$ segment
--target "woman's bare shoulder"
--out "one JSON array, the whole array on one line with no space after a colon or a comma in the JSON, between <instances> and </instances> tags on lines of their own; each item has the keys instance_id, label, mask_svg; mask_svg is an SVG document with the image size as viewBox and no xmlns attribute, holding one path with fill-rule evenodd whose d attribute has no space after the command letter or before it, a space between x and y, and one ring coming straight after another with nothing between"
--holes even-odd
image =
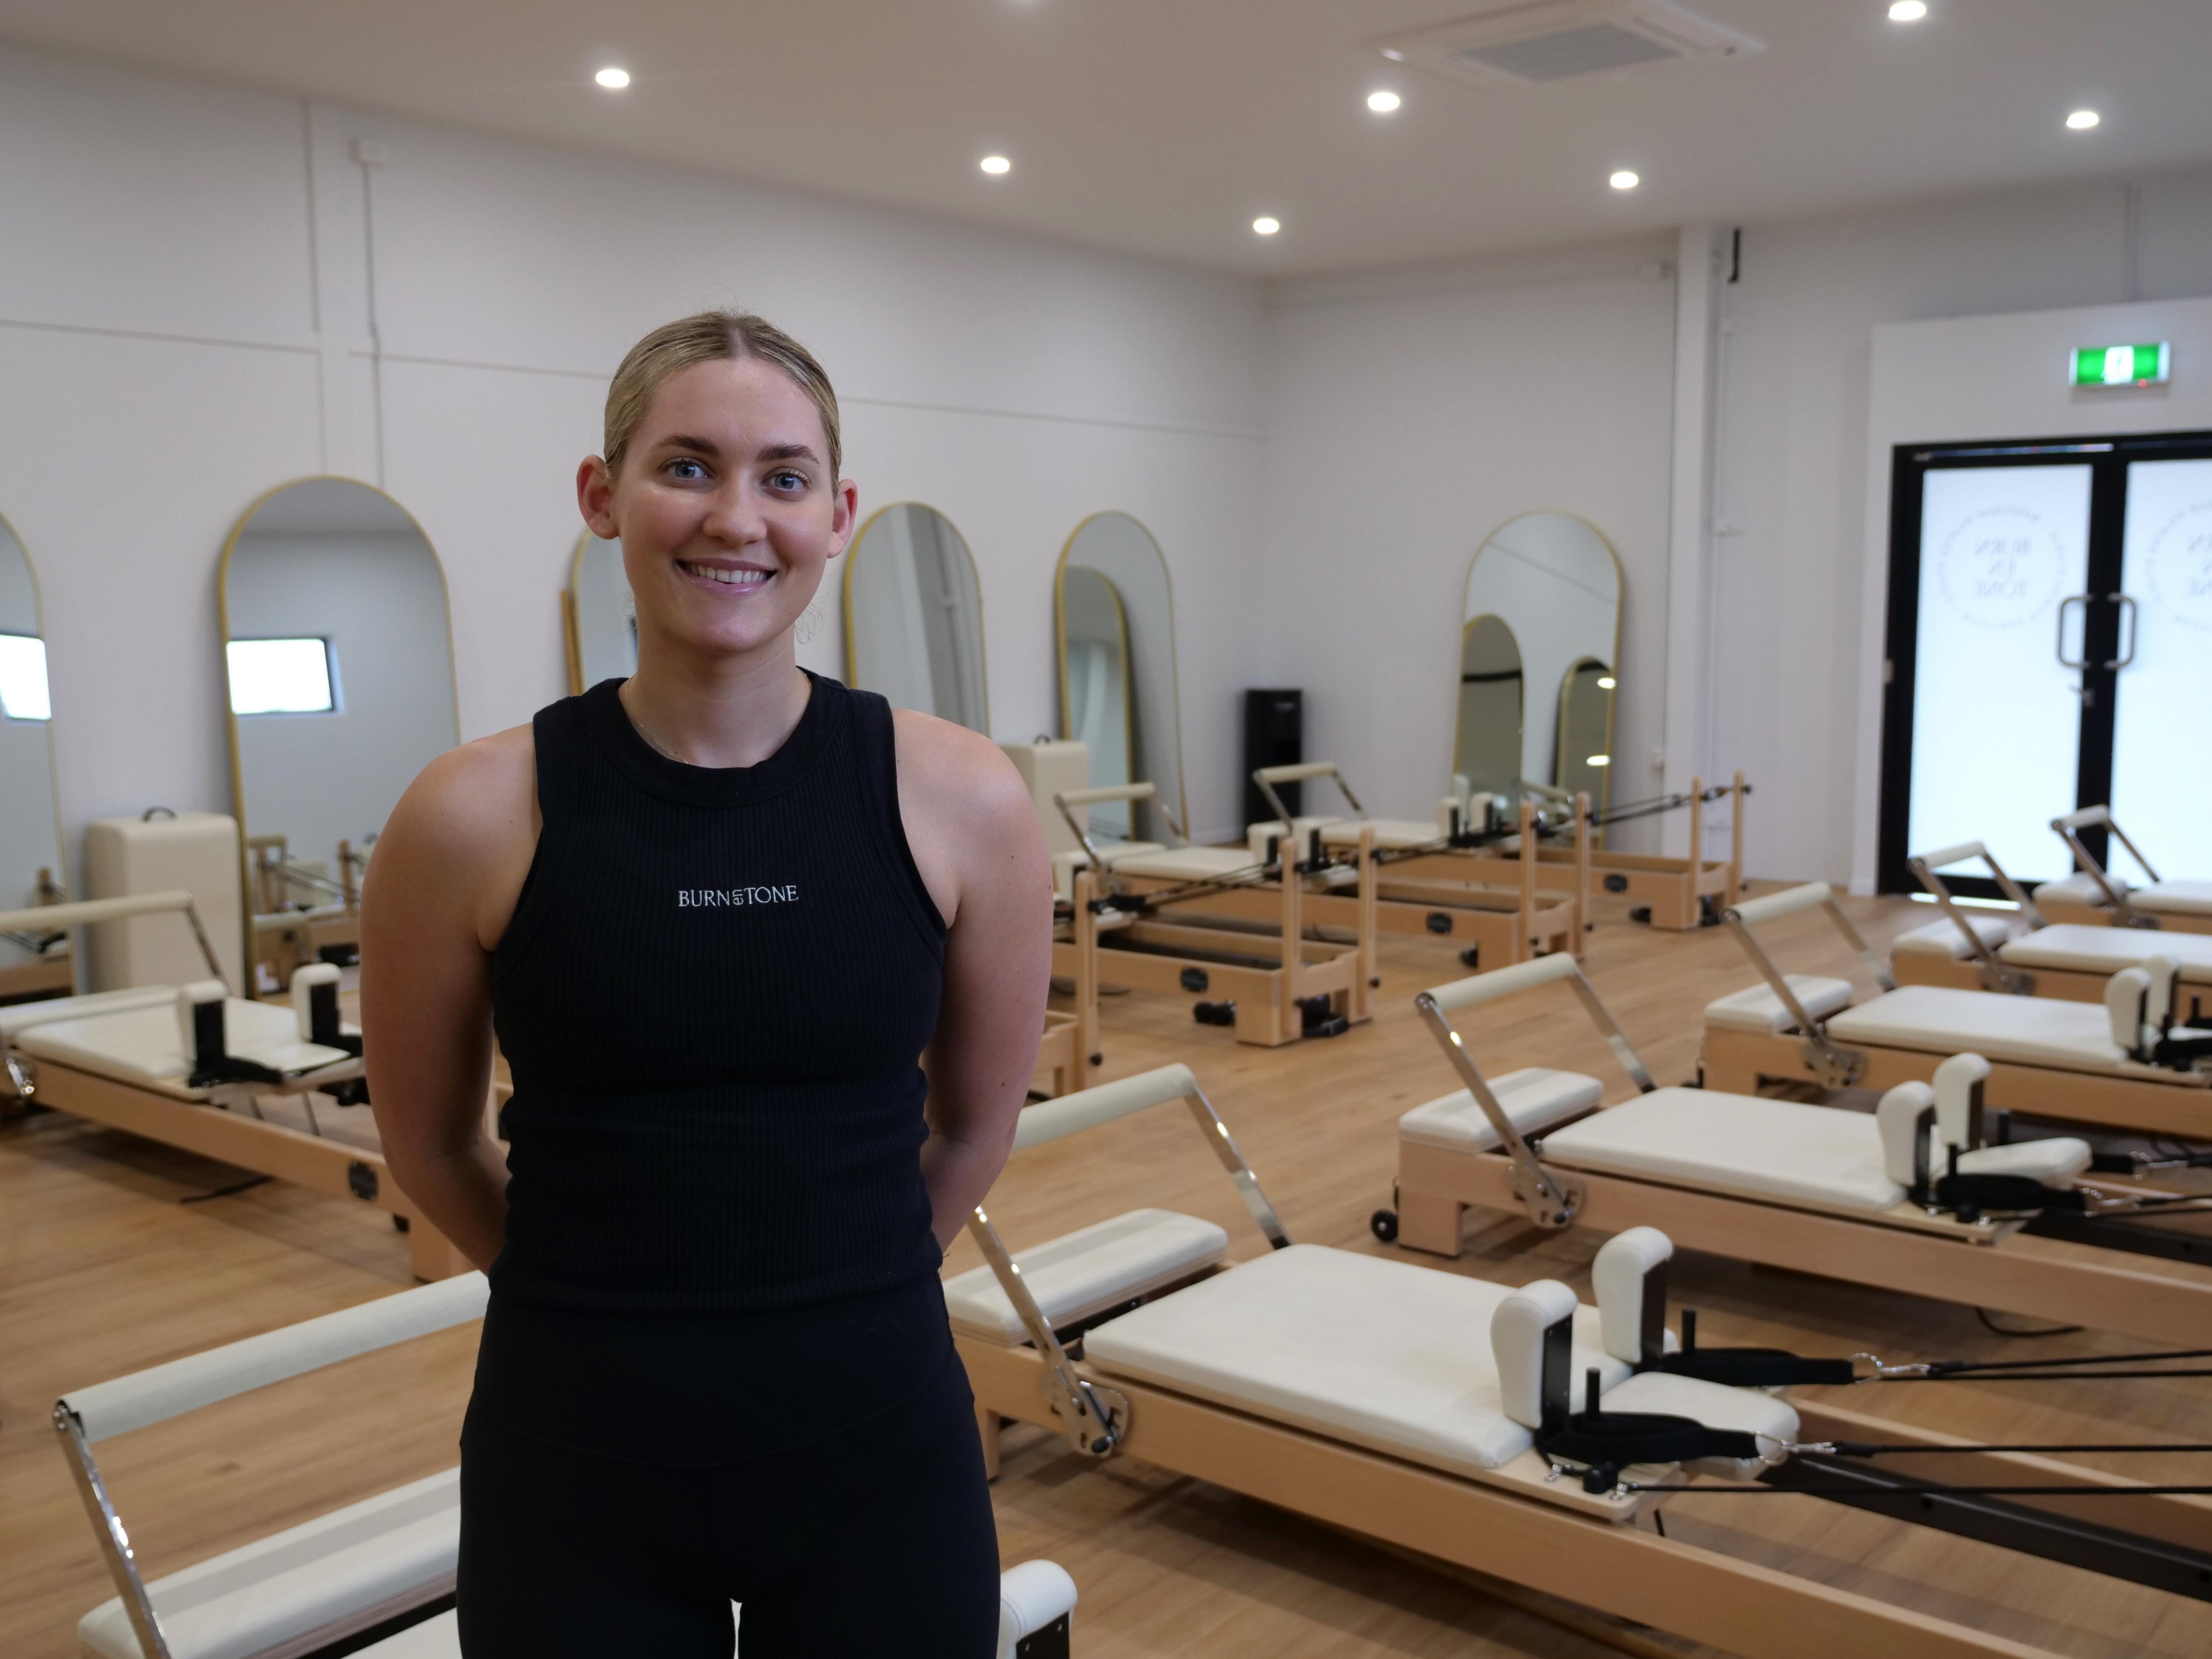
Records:
<instances>
[{"instance_id":1,"label":"woman's bare shoulder","mask_svg":"<svg viewBox=\"0 0 2212 1659\"><path fill-rule=\"evenodd\" d=\"M519 853L526 863L538 836L536 760L532 729L524 725L456 746L433 760L410 785L389 820L379 847L396 841L409 855L408 861L441 866L467 882L481 878L487 867L511 862Z\"/></svg>"},{"instance_id":2,"label":"woman's bare shoulder","mask_svg":"<svg viewBox=\"0 0 2212 1659\"><path fill-rule=\"evenodd\" d=\"M1031 811L1028 793L1012 763L990 738L950 721L914 710L894 710L894 726L902 798L915 797L931 810L973 826L1003 817L1025 818Z\"/></svg>"}]
</instances>

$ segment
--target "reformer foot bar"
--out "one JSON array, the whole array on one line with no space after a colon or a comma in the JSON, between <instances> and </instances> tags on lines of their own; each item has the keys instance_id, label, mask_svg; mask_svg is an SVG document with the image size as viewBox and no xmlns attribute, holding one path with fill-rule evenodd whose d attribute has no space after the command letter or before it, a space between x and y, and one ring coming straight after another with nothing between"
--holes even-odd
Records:
<instances>
[{"instance_id":1,"label":"reformer foot bar","mask_svg":"<svg viewBox=\"0 0 2212 1659\"><path fill-rule=\"evenodd\" d=\"M1522 799L1517 831L1503 823L1470 824L1452 802L1440 811L1438 824L1370 818L1334 763L1316 762L1257 769L1251 775L1279 818L1249 829L1255 845L1272 859L1273 843L1285 839L1344 854L1358 847L1363 830L1372 834L1377 929L1395 934L1449 939L1468 967L1505 965L1550 951L1582 951L1587 918L1590 849L1588 796L1573 796L1571 843L1562 868L1497 856L1505 846L1534 844L1544 829L1533 801ZM1349 818L1290 814L1278 787L1325 779L1333 782L1354 815ZM1355 926L1352 899L1322 893L1309 902L1310 921L1342 928ZM1568 885L1554 889L1550 878L1565 875Z\"/></svg>"},{"instance_id":2,"label":"reformer foot bar","mask_svg":"<svg viewBox=\"0 0 2212 1659\"><path fill-rule=\"evenodd\" d=\"M2112 975L2162 957L2173 963L2181 977L2178 995L2191 1024L2201 1011L2212 1024L2212 936L2115 927L2049 923L2037 903L2008 874L1978 841L1910 858L1908 867L1941 909L1941 920L1901 935L1893 945L1889 965L1900 985L1923 984L2087 1002L2103 1002ZM2014 907L2011 914L1962 908L1941 872L1948 866L1978 860Z\"/></svg>"},{"instance_id":3,"label":"reformer foot bar","mask_svg":"<svg viewBox=\"0 0 2212 1659\"><path fill-rule=\"evenodd\" d=\"M2076 866L2076 873L2061 881L2044 884L2037 891L2038 902L2054 921L2201 934L2212 933L2212 880L2164 880L2114 820L2107 805L2095 805L2051 820L2051 827L2067 844ZM2134 889L2093 855L2081 839L2083 830L2106 830L2118 842L2149 879L2149 886Z\"/></svg>"},{"instance_id":4,"label":"reformer foot bar","mask_svg":"<svg viewBox=\"0 0 2212 1659\"><path fill-rule=\"evenodd\" d=\"M1993 1063L1985 1097L1992 1108L2114 1128L2197 1139L2212 1138L2212 1032L2174 1024L2185 1007L2178 965L2167 958L2119 970L2107 979L2102 1006L1926 984L1898 988L1887 968L1869 949L1825 884L1814 882L1741 902L1723 917L1765 982L1707 1006L1703 1053L1703 1080L1712 1088L1752 1095L1765 1079L1811 1083L1827 1090L1856 1086L1881 1090L1908 1080L1928 1080L1948 1055L1971 1050ZM1854 1006L1849 980L1781 973L1752 931L1753 925L1820 908L1867 965L1881 994Z\"/></svg>"},{"instance_id":5,"label":"reformer foot bar","mask_svg":"<svg viewBox=\"0 0 2212 1659\"><path fill-rule=\"evenodd\" d=\"M1948 1057L1927 1080L1893 1086L1876 1115L1705 1088L1661 1088L1572 959L1550 957L1424 991L1415 1005L1463 1086L1401 1118L1396 1209L1376 1212L1376 1233L1413 1249L1456 1256L1468 1207L1523 1213L1540 1228L1587 1226L1605 1232L1654 1225L1686 1247L1824 1277L2160 1341L2212 1342L2212 1233L2175 1237L2160 1214L2203 1202L2130 1182L2090 1179L2091 1149L2073 1138L1988 1146L1980 1140L1991 1066L1974 1054ZM1533 1067L1486 1078L1451 1020L1452 1014L1562 981L1576 994L1640 1094L1606 1108L1597 1079Z\"/></svg>"},{"instance_id":6,"label":"reformer foot bar","mask_svg":"<svg viewBox=\"0 0 2212 1659\"><path fill-rule=\"evenodd\" d=\"M1272 1249L1256 1260L1228 1265L1224 1230L1193 1217L1141 1211L1012 1255L981 1207L968 1224L988 1265L947 1282L948 1308L989 1445L1010 1419L1054 1431L1083 1458L1127 1455L1378 1540L1756 1659L1955 1659L2045 1651L1626 1524L1658 1504L1696 1500L1715 1473L1729 1492L1786 1463L1791 1447L1838 1461L1879 1446L1924 1480L1917 1455L1954 1454L1967 1478L2008 1488L2008 1524L2057 1559L2089 1498L2117 1547L2098 1565L2180 1592L2212 1595L2212 1506L2037 1455L1966 1443L1709 1380L1664 1328L1665 1236L1642 1227L1608 1243L1594 1269L1595 1310L1555 1280L1509 1288L1351 1251L1291 1243L1249 1166L1188 1068L1174 1065L1027 1110L1017 1132L1016 1152L1161 1105L1185 1104ZM1948 1525L1954 1515L1917 1485L1883 1511ZM1874 1507L1866 1481L1807 1478L1815 1493Z\"/></svg>"},{"instance_id":7,"label":"reformer foot bar","mask_svg":"<svg viewBox=\"0 0 2212 1659\"><path fill-rule=\"evenodd\" d=\"M453 1612L460 1498L457 1468L411 1482L149 1581L91 1449L102 1441L335 1364L481 1318L489 1293L483 1275L471 1272L74 1391L55 1402L52 1418L118 1595L85 1615L77 1627L81 1650L89 1659L298 1659L334 1651L388 1659L459 1659ZM1075 1584L1056 1564L1037 1559L1001 1575L998 1659L1066 1659Z\"/></svg>"},{"instance_id":8,"label":"reformer foot bar","mask_svg":"<svg viewBox=\"0 0 2212 1659\"><path fill-rule=\"evenodd\" d=\"M339 1109L367 1103L359 1034L339 1020L337 969L325 963L301 969L293 978L291 1006L229 997L189 893L173 891L82 902L0 915L0 931L33 914L65 928L155 914L180 914L191 926L212 977L190 985L148 987L0 1007L0 1104L48 1108L317 1191L369 1204L405 1224L415 1274L431 1280L463 1271L465 1262L393 1182L376 1146L324 1135L314 1101L319 1095ZM268 1120L263 1103L275 1096L297 1103L307 1128Z\"/></svg>"},{"instance_id":9,"label":"reformer foot bar","mask_svg":"<svg viewBox=\"0 0 2212 1659\"><path fill-rule=\"evenodd\" d=\"M1122 853L1094 846L1070 809L1106 802L1152 799L1155 786L1144 783L1064 793L1054 798L1085 846L1091 864L1073 870L1070 896L1055 918L1053 972L1074 983L1079 1051L1085 1073L1102 1062L1097 1003L1102 981L1206 998L1194 1010L1202 1023L1233 1025L1239 1042L1273 1047L1314 1036L1334 1036L1370 1018L1370 994L1374 986L1374 889L1365 848L1347 863L1324 855L1299 860L1291 848L1271 859L1237 848L1190 848ZM1345 945L1310 937L1316 896L1343 882L1352 884L1353 943Z\"/></svg>"}]
</instances>

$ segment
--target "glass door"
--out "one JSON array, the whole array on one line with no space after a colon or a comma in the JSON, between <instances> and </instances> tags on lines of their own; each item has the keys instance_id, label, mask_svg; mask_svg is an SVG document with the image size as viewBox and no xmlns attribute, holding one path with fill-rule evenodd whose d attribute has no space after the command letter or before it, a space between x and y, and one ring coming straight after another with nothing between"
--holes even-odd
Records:
<instances>
[{"instance_id":1,"label":"glass door","mask_svg":"<svg viewBox=\"0 0 2212 1659\"><path fill-rule=\"evenodd\" d=\"M2203 875L2212 859L2200 853L2212 815L2212 768L2200 745L2205 711L2212 708L2212 458L2132 461L2128 466L2114 708L2111 801L2115 817L2165 875Z\"/></svg>"},{"instance_id":2,"label":"glass door","mask_svg":"<svg viewBox=\"0 0 2212 1659\"><path fill-rule=\"evenodd\" d=\"M1980 840L2019 878L2032 883L2068 874L2068 854L2049 821L2079 806L2106 803L2154 860L2166 846L2177 868L2188 862L2189 834L2212 816L2212 770L2192 759L2184 734L2212 692L2212 434L1898 450L1894 460L1878 875L1882 891L1916 890L1905 861L1911 853ZM1994 897L1995 884L1966 880L1954 885ZM2101 854L2101 832L2084 842Z\"/></svg>"}]
</instances>

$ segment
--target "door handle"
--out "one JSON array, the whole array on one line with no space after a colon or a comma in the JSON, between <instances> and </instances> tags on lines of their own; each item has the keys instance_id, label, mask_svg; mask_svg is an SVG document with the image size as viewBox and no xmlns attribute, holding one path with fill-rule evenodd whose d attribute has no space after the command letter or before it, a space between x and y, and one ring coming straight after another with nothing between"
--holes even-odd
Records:
<instances>
[{"instance_id":1,"label":"door handle","mask_svg":"<svg viewBox=\"0 0 2212 1659\"><path fill-rule=\"evenodd\" d=\"M2126 623L2125 647L2120 657L2106 661L2104 665L2108 672L2124 669L2130 665L2135 659L2139 622L2136 600L2124 592L2108 595L2109 601L2120 606Z\"/></svg>"},{"instance_id":2,"label":"door handle","mask_svg":"<svg viewBox=\"0 0 2212 1659\"><path fill-rule=\"evenodd\" d=\"M2055 649L2057 662L2063 669L2085 672L2088 665L2086 659L2086 637L2087 610L2092 596L2086 593L2066 596L2057 606L2057 635ZM2083 636L2083 657L2080 659L2069 659L2065 653L2066 624L2069 607L2081 606Z\"/></svg>"}]
</instances>

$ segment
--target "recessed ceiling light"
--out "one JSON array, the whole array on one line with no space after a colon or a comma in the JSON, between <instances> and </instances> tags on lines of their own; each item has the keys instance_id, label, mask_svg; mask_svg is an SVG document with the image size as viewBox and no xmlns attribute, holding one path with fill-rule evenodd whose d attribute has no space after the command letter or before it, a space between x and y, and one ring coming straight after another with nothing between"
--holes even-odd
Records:
<instances>
[{"instance_id":1,"label":"recessed ceiling light","mask_svg":"<svg viewBox=\"0 0 2212 1659\"><path fill-rule=\"evenodd\" d=\"M1263 216L1252 221L1252 229L1257 234L1263 236L1271 236L1278 233L1281 228L1279 221L1275 217Z\"/></svg>"},{"instance_id":2,"label":"recessed ceiling light","mask_svg":"<svg viewBox=\"0 0 2212 1659\"><path fill-rule=\"evenodd\" d=\"M1923 0L1893 0L1887 11L1888 18L1893 21L1906 23L1921 21L1926 17L1929 9Z\"/></svg>"},{"instance_id":3,"label":"recessed ceiling light","mask_svg":"<svg viewBox=\"0 0 2212 1659\"><path fill-rule=\"evenodd\" d=\"M619 67L611 66L600 69L595 75L595 80L600 87L609 89L623 89L630 84L631 77L627 70Z\"/></svg>"},{"instance_id":4,"label":"recessed ceiling light","mask_svg":"<svg viewBox=\"0 0 2212 1659\"><path fill-rule=\"evenodd\" d=\"M1394 91L1385 89L1375 91L1368 95L1366 103L1370 111L1379 113L1393 112L1401 107L1401 100L1400 94Z\"/></svg>"},{"instance_id":5,"label":"recessed ceiling light","mask_svg":"<svg viewBox=\"0 0 2212 1659\"><path fill-rule=\"evenodd\" d=\"M2100 116L2097 111L2087 109L2077 109L2066 117L2066 125L2071 130L2084 131L2094 128L2100 124Z\"/></svg>"},{"instance_id":6,"label":"recessed ceiling light","mask_svg":"<svg viewBox=\"0 0 2212 1659\"><path fill-rule=\"evenodd\" d=\"M1640 176L1632 170L1622 169L1611 173L1608 182L1613 189L1625 191L1635 190L1641 184Z\"/></svg>"},{"instance_id":7,"label":"recessed ceiling light","mask_svg":"<svg viewBox=\"0 0 2212 1659\"><path fill-rule=\"evenodd\" d=\"M1382 48L1381 55L1389 61L1401 62L1405 59L1403 52L1395 48Z\"/></svg>"},{"instance_id":8,"label":"recessed ceiling light","mask_svg":"<svg viewBox=\"0 0 2212 1659\"><path fill-rule=\"evenodd\" d=\"M981 159L979 165L981 171L994 176L1006 174L1011 171L1011 161L1002 155L989 155Z\"/></svg>"}]
</instances>

